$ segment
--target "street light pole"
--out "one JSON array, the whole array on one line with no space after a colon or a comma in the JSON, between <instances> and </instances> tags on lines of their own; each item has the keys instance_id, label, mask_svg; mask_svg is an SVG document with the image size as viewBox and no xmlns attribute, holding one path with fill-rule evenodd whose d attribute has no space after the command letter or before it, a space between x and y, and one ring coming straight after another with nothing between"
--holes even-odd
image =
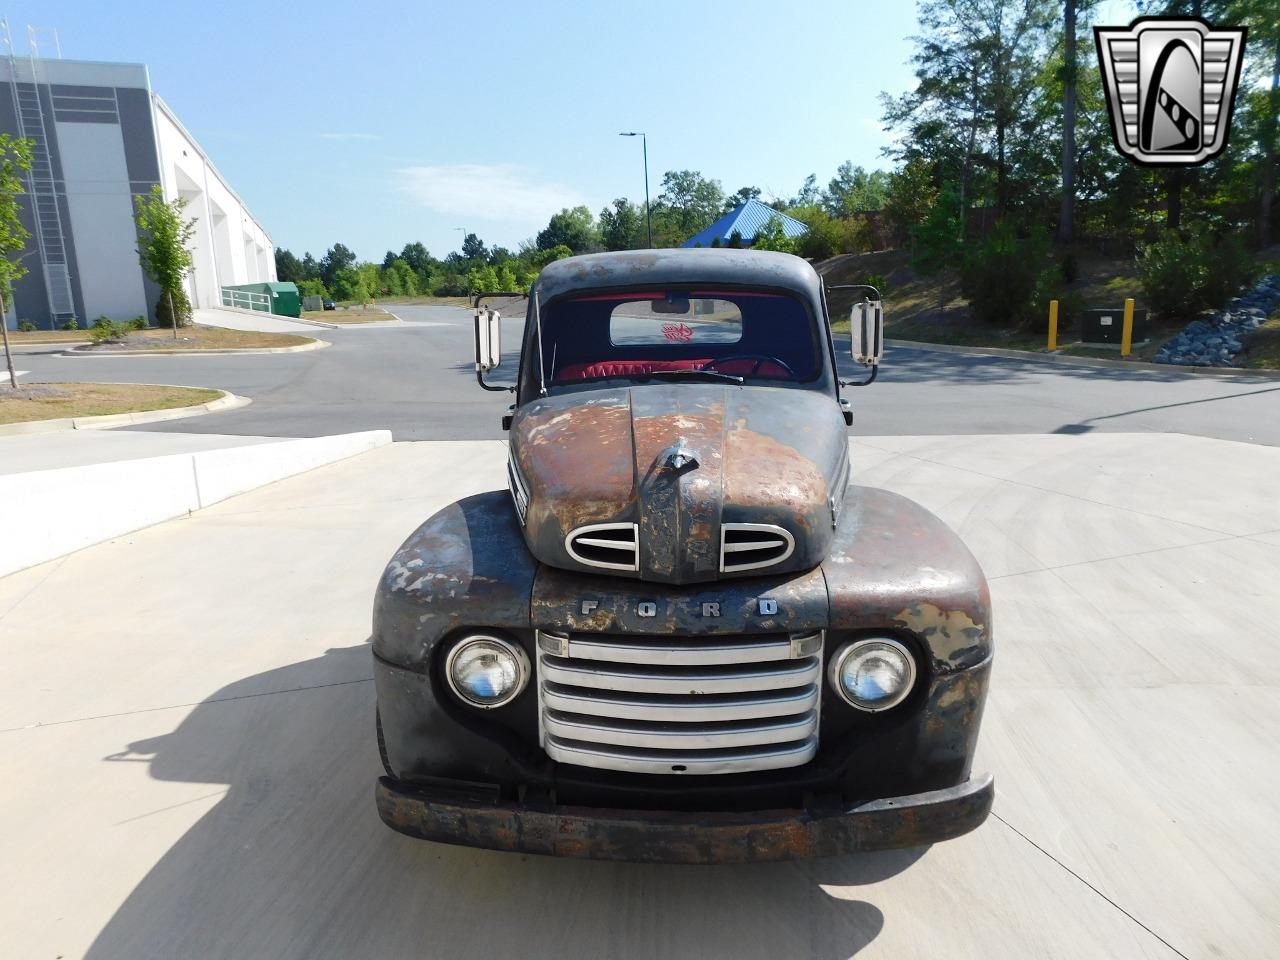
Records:
<instances>
[{"instance_id":1,"label":"street light pole","mask_svg":"<svg viewBox=\"0 0 1280 960\"><path fill-rule=\"evenodd\" d=\"M643 132L625 132L618 135L630 137L640 136L642 141L644 164L645 192L645 204L648 248L653 249L651 210L649 191L649 180L647 162L647 135Z\"/></svg>"}]
</instances>

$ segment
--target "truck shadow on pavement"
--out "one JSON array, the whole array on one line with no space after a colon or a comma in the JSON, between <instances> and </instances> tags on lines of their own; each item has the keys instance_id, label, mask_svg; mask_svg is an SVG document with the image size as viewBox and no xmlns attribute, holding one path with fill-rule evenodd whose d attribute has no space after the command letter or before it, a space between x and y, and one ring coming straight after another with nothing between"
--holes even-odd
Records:
<instances>
[{"instance_id":1,"label":"truck shadow on pavement","mask_svg":"<svg viewBox=\"0 0 1280 960\"><path fill-rule=\"evenodd\" d=\"M850 957L878 936L885 919L875 904L824 889L872 884L909 868L928 848L799 863L704 867L600 863L481 851L411 840L384 828L374 809L373 786L380 771L373 730L373 695L367 643L232 682L205 700L173 732L136 742L108 760L147 760L154 779L229 785L222 799L174 843L124 901L98 935L87 956L96 960L189 957L530 957Z\"/></svg>"}]
</instances>

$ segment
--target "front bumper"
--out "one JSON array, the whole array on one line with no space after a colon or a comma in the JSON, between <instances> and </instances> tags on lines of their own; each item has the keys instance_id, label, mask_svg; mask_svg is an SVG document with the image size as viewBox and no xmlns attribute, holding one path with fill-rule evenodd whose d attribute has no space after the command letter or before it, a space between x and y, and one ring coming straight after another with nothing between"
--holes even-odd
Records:
<instances>
[{"instance_id":1,"label":"front bumper","mask_svg":"<svg viewBox=\"0 0 1280 960\"><path fill-rule=\"evenodd\" d=\"M490 849L589 859L706 864L788 860L924 845L957 837L978 827L990 812L994 795L993 775L983 774L951 788L872 801L844 810L773 810L744 813L638 811L562 806L535 807L487 801L452 787L402 783L383 776L376 787L376 801L382 821L395 830L418 838Z\"/></svg>"}]
</instances>

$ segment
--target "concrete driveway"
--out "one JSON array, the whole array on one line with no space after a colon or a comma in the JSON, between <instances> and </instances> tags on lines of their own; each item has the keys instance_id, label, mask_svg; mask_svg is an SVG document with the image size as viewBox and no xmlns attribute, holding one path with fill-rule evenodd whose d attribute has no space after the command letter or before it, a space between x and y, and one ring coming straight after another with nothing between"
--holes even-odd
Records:
<instances>
[{"instance_id":1,"label":"concrete driveway","mask_svg":"<svg viewBox=\"0 0 1280 960\"><path fill-rule=\"evenodd\" d=\"M327 330L309 329L334 345L327 350L285 355L174 357L57 357L55 348L24 349L19 361L31 380L93 380L170 383L223 388L253 399L251 407L206 418L135 428L150 430L280 436L312 436L390 428L397 440L503 438L499 422L511 397L483 391L474 382L471 313L452 306L393 306L405 323ZM880 380L870 388L849 390L857 414L854 435L1173 432L1280 445L1280 381L1257 378L1191 376L1181 372L1087 367L890 347ZM505 358L497 379L514 378L522 319L504 326ZM862 370L847 363L846 375L862 377Z\"/></svg>"},{"instance_id":2,"label":"concrete driveway","mask_svg":"<svg viewBox=\"0 0 1280 960\"><path fill-rule=\"evenodd\" d=\"M1280 699L1272 650L1280 615L1279 451L1270 447L1168 435L1073 434L1052 436L870 437L854 442L856 481L898 490L932 507L967 539L993 580L998 654L978 765L997 774L995 815L974 834L930 848L795 864L694 868L558 861L409 841L381 826L372 803L378 771L367 638L373 585L390 552L431 511L464 494L502 486L505 446L492 442L396 444L0 580L0 821L5 827L0 924L9 957L278 957L850 958L1268 958L1280 953L1280 841L1273 807L1280 785Z\"/></svg>"}]
</instances>

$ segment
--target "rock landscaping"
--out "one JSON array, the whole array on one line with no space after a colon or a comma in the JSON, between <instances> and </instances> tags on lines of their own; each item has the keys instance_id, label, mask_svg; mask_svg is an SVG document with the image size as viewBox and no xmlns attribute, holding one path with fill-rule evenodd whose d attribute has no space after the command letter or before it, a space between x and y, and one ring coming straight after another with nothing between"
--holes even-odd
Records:
<instances>
[{"instance_id":1,"label":"rock landscaping","mask_svg":"<svg viewBox=\"0 0 1280 960\"><path fill-rule=\"evenodd\" d=\"M1280 275L1268 275L1243 295L1231 299L1225 308L1193 321L1173 339L1162 345L1153 358L1155 362L1186 366L1217 367L1236 366L1235 356L1246 350L1249 335L1266 322L1271 313L1280 307Z\"/></svg>"}]
</instances>

